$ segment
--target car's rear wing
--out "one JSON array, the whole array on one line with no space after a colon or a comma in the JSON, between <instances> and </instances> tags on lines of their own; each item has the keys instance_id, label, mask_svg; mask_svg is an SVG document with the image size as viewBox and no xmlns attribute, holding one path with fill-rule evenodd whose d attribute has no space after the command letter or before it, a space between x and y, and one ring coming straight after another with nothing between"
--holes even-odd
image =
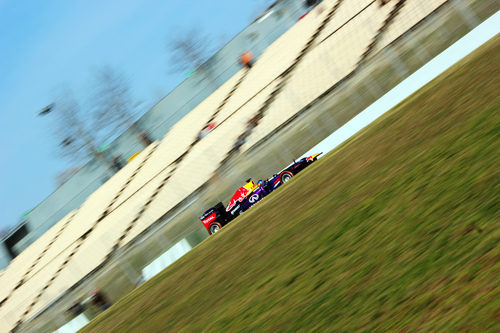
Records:
<instances>
[{"instance_id":1,"label":"car's rear wing","mask_svg":"<svg viewBox=\"0 0 500 333\"><path fill-rule=\"evenodd\" d=\"M204 212L200 218L200 220L204 220L208 217L214 213L216 213L216 215L220 215L223 210L225 209L223 203L221 202L217 203L217 204L206 211Z\"/></svg>"}]
</instances>

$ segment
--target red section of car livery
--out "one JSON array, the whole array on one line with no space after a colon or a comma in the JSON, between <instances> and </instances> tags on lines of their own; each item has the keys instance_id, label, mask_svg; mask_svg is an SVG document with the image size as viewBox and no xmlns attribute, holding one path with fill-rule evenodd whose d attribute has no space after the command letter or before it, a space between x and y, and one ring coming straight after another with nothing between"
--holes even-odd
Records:
<instances>
[{"instance_id":1,"label":"red section of car livery","mask_svg":"<svg viewBox=\"0 0 500 333\"><path fill-rule=\"evenodd\" d=\"M209 224L216 219L216 215L217 215L215 212L213 213L203 220L202 221L202 222L208 230L208 228Z\"/></svg>"},{"instance_id":2,"label":"red section of car livery","mask_svg":"<svg viewBox=\"0 0 500 333\"><path fill-rule=\"evenodd\" d=\"M234 194L229 203L226 209L228 213L234 206L238 201L242 201L256 186L254 182L250 180L248 180L247 184L246 184L238 189Z\"/></svg>"}]
</instances>

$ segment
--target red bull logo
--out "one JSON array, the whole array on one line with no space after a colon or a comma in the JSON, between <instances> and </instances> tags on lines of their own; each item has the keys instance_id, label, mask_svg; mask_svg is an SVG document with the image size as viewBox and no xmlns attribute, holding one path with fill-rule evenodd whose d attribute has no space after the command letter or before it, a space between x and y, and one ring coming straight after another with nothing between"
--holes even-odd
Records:
<instances>
[{"instance_id":1,"label":"red bull logo","mask_svg":"<svg viewBox=\"0 0 500 333\"><path fill-rule=\"evenodd\" d=\"M231 199L226 209L226 211L230 211L238 201L242 201L251 191L251 189L249 189L244 186L242 186L237 190Z\"/></svg>"},{"instance_id":2,"label":"red bull logo","mask_svg":"<svg viewBox=\"0 0 500 333\"><path fill-rule=\"evenodd\" d=\"M306 158L307 161L309 162L313 162L315 159L316 158L323 153L319 153L314 155L313 155Z\"/></svg>"},{"instance_id":3,"label":"red bull logo","mask_svg":"<svg viewBox=\"0 0 500 333\"><path fill-rule=\"evenodd\" d=\"M230 201L228 207L227 205L226 211L230 211L235 205L238 201L242 201L248 194L252 192L252 190L256 187L255 183L251 180L249 179L247 183L243 186L238 189L233 196Z\"/></svg>"}]
</instances>

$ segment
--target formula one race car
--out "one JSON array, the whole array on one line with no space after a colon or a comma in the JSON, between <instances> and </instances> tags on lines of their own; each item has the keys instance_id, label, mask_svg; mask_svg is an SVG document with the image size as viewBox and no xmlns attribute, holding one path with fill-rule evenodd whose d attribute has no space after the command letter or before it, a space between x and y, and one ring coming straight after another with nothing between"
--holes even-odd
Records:
<instances>
[{"instance_id":1,"label":"formula one race car","mask_svg":"<svg viewBox=\"0 0 500 333\"><path fill-rule=\"evenodd\" d=\"M297 161L295 161L290 165L282 170L278 173L273 175L270 179L267 180L266 189L269 192L271 192L278 187L291 179L297 174L311 164L317 160L322 153L318 153L308 157L305 157Z\"/></svg>"},{"instance_id":2,"label":"formula one race car","mask_svg":"<svg viewBox=\"0 0 500 333\"><path fill-rule=\"evenodd\" d=\"M322 152L299 160L294 162L267 180L259 180L256 185L251 179L248 179L246 184L241 187L235 192L226 208L221 202L204 212L200 219L210 235L220 230L225 225L247 210L281 185L287 182L298 173L314 162Z\"/></svg>"},{"instance_id":3,"label":"formula one race car","mask_svg":"<svg viewBox=\"0 0 500 333\"><path fill-rule=\"evenodd\" d=\"M264 186L264 182L260 181L256 184L250 179L248 179L246 184L238 189L234 194L230 201L229 205L225 208L221 201L219 203L205 212L200 219L210 234L212 234L218 231L225 225L258 202L268 194L268 193Z\"/></svg>"}]
</instances>

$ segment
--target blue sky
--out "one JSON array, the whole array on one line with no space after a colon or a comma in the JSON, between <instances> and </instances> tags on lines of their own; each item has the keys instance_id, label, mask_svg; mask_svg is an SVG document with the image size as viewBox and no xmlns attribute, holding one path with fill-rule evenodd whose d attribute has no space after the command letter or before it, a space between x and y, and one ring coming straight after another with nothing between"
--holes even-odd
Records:
<instances>
[{"instance_id":1,"label":"blue sky","mask_svg":"<svg viewBox=\"0 0 500 333\"><path fill-rule=\"evenodd\" d=\"M107 1L83 0L0 0L0 229L15 225L23 213L34 207L55 189L55 176L70 165L55 156L56 141L53 136L50 117L35 117L35 113L53 101L61 85L69 85L77 95L87 93L92 71L100 66L109 65L122 71L131 86L135 98L143 101L145 105L152 105L184 79L182 74L169 74L166 43L169 33L187 27L196 26L216 39L220 36L227 41L247 26L256 15L274 1L264 0L235 1L229 0L209 1L111 0Z\"/></svg>"}]
</instances>

